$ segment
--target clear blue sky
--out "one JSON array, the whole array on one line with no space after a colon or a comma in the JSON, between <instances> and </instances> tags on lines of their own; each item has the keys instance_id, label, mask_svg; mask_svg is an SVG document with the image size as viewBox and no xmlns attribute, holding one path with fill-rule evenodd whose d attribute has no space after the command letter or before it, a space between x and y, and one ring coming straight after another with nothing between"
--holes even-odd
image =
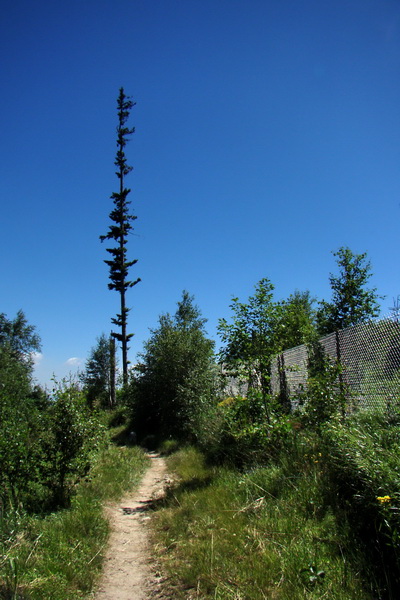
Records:
<instances>
[{"instance_id":1,"label":"clear blue sky","mask_svg":"<svg viewBox=\"0 0 400 600\"><path fill-rule=\"evenodd\" d=\"M400 178L400 3L396 0L246 0L36 0L3 0L0 19L0 94L1 268L1 310L11 319L21 307L42 338L42 356L35 372L40 383L48 382L53 372L60 378L84 362L98 335L111 329L110 319L118 311L119 295L109 291L105 246L98 237L108 231L111 193L118 188L114 172L116 100L120 86L137 102L129 123L137 129L125 152L134 170L128 178L132 208L138 218L129 245L129 256L139 261L130 273L143 281L129 293L130 330L135 333L129 356L132 362L162 312L173 312L183 289L192 293L208 322L208 333L216 339L217 319L230 316L229 305L233 295L246 300L261 277L268 277L276 287L276 299L285 298L296 289L308 289L320 299L330 299L329 273L336 270L332 251L346 244L355 252L368 252L375 273L371 283L383 295L382 310L385 314L400 291L399 268Z\"/></svg>"}]
</instances>

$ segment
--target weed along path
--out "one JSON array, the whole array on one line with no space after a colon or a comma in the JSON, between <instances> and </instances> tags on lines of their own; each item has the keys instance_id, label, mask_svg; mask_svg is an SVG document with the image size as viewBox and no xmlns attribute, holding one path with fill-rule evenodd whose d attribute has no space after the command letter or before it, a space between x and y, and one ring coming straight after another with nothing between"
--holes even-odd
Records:
<instances>
[{"instance_id":1,"label":"weed along path","mask_svg":"<svg viewBox=\"0 0 400 600\"><path fill-rule=\"evenodd\" d=\"M151 464L137 490L124 496L120 501L106 508L110 519L111 531L108 548L105 559L103 573L94 596L94 600L146 600L150 597L159 597L156 578L152 575L149 542L148 522L151 517L147 514L153 500L163 495L168 478L164 459L155 453L149 453Z\"/></svg>"}]
</instances>

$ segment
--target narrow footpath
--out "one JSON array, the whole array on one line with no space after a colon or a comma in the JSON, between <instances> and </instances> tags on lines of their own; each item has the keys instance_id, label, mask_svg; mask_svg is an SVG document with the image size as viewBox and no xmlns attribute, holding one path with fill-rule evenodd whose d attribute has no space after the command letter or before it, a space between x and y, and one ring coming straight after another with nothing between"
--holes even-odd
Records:
<instances>
[{"instance_id":1,"label":"narrow footpath","mask_svg":"<svg viewBox=\"0 0 400 600\"><path fill-rule=\"evenodd\" d=\"M111 527L111 532L108 548L105 559L103 573L94 596L94 600L144 600L161 597L156 575L152 569L149 542L149 530L148 526L150 518L148 511L153 501L163 495L168 480L164 458L154 453L149 453L151 465L145 474L139 487L136 491L126 495L118 502L106 508Z\"/></svg>"}]
</instances>

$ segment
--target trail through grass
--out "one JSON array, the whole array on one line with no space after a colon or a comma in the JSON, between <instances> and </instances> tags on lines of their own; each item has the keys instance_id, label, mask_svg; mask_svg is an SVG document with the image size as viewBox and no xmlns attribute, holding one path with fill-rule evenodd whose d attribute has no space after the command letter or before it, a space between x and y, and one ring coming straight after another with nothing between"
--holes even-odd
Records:
<instances>
[{"instance_id":1,"label":"trail through grass","mask_svg":"<svg viewBox=\"0 0 400 600\"><path fill-rule=\"evenodd\" d=\"M110 499L117 499L125 491L137 485L148 462L147 458L139 448L117 448L112 446L102 452L98 457L96 463L87 480L80 483L70 508L42 517L28 517L15 508L13 523L9 522L8 531L2 530L2 561L0 565L0 571L3 583L0 589L0 598L10 600L69 600L87 597L101 568L102 556L108 536L108 524L103 514L102 503Z\"/></svg>"}]
</instances>

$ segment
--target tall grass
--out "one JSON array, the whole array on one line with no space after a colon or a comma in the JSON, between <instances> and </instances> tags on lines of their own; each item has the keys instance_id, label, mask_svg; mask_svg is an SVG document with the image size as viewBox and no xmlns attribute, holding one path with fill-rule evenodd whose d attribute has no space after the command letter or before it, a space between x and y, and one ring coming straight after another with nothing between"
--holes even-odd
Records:
<instances>
[{"instance_id":1,"label":"tall grass","mask_svg":"<svg viewBox=\"0 0 400 600\"><path fill-rule=\"evenodd\" d=\"M400 468L399 462L400 444L400 412L379 413L365 412L345 422L331 422L323 434L322 442L329 451L330 455L327 467L329 474L329 486L333 498L336 498L337 514L345 514L347 519L351 520L353 536L359 541L374 578L377 582L379 597L398 600L400 585Z\"/></svg>"},{"instance_id":2,"label":"tall grass","mask_svg":"<svg viewBox=\"0 0 400 600\"><path fill-rule=\"evenodd\" d=\"M373 598L368 585L359 575L362 565L357 563L361 558L352 546L353 542L346 522L338 524L330 508L323 489L324 467L319 454L308 453L303 451L303 466L299 471L290 462L255 468L245 473L221 468L207 469L200 454L192 449L180 451L170 459L170 468L176 470L180 483L171 491L164 508L156 515L155 530L163 565L176 589L173 597L228 600L262 600L266 598L278 600L298 600L324 598L339 600L367 600Z\"/></svg>"},{"instance_id":3,"label":"tall grass","mask_svg":"<svg viewBox=\"0 0 400 600\"><path fill-rule=\"evenodd\" d=\"M87 479L78 485L70 508L56 512L45 517L28 517L16 506L11 512L12 518L2 522L1 541L2 559L0 565L0 574L2 582L0 588L0 598L8 600L69 600L83 598L89 593L99 572L108 534L108 524L103 514L102 503L107 500L118 498L124 491L137 485L147 463L146 455L137 448L123 448L109 447L98 455L96 462Z\"/></svg>"}]
</instances>

